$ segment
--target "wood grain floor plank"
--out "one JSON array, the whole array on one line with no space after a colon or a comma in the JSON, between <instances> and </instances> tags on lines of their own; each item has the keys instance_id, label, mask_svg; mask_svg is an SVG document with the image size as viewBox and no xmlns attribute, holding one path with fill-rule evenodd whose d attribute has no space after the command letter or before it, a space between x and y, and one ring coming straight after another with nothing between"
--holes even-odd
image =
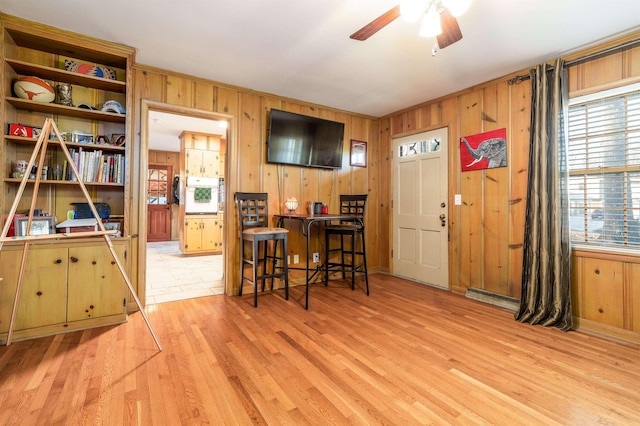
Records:
<instances>
[{"instance_id":1,"label":"wood grain floor plank","mask_svg":"<svg viewBox=\"0 0 640 426\"><path fill-rule=\"evenodd\" d=\"M133 313L125 324L18 342L0 349L0 425L96 424L167 425L215 424L230 425L308 424L357 425L413 424L464 425L640 424L640 346L580 332L565 332L516 322L511 312L430 287L381 274L371 274L370 279L371 296L367 297L359 286L354 292L346 281L339 280L311 286L309 311L303 310L304 288L293 287L290 301L285 301L281 290L260 294L259 308L254 309L251 291L242 297L215 296L156 305L146 311L165 350L159 353L140 313Z\"/></svg>"}]
</instances>

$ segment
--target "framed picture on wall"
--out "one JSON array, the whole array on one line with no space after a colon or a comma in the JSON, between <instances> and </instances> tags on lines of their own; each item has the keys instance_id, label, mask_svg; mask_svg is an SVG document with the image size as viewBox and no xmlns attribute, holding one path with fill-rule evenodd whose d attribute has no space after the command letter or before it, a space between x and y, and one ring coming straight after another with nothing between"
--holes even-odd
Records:
<instances>
[{"instance_id":1,"label":"framed picture on wall","mask_svg":"<svg viewBox=\"0 0 640 426\"><path fill-rule=\"evenodd\" d=\"M350 165L360 167L367 167L367 142L355 140L351 139L350 158Z\"/></svg>"}]
</instances>

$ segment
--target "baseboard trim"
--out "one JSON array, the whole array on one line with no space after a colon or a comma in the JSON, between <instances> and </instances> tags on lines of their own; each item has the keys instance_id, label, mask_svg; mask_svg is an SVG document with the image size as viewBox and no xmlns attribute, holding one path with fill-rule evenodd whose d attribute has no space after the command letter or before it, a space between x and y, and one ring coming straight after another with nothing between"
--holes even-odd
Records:
<instances>
[{"instance_id":1,"label":"baseboard trim","mask_svg":"<svg viewBox=\"0 0 640 426\"><path fill-rule=\"evenodd\" d=\"M481 289L473 288L467 288L465 296L470 299L475 300L503 308L513 312L516 312L519 308L520 300L511 297L493 293Z\"/></svg>"}]
</instances>

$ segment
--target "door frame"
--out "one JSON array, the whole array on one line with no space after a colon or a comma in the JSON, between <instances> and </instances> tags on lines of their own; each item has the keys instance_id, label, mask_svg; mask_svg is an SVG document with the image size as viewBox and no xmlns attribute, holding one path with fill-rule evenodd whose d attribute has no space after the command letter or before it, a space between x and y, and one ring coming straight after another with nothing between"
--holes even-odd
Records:
<instances>
[{"instance_id":1,"label":"door frame","mask_svg":"<svg viewBox=\"0 0 640 426\"><path fill-rule=\"evenodd\" d=\"M447 148L444 154L446 156L447 168L447 172L445 176L447 191L446 210L447 220L446 218L447 246L446 253L442 254L447 256L447 288L436 286L433 287L447 291L451 291L453 287L452 282L451 229L452 213L453 209L452 202L453 197L451 184L452 162L452 158L455 154L453 148L455 144L451 143L452 135L452 125L443 123L439 125L421 129L410 133L404 133L389 137L392 161L390 170L392 179L391 186L391 201L396 200L396 194L395 169L398 156L395 150L395 140L398 139L435 131L442 129L446 129L447 135ZM390 229L390 245L392 251L394 249L395 233L393 218L394 212L392 211L392 219ZM390 274L396 276L393 269L394 259L392 255L389 259L389 268ZM431 285L431 284L421 281L415 281L425 285ZM392 209L394 208L392 203Z\"/></svg>"},{"instance_id":2,"label":"door frame","mask_svg":"<svg viewBox=\"0 0 640 426\"><path fill-rule=\"evenodd\" d=\"M148 189L146 176L149 163L149 112L153 111L212 120L226 120L229 124L227 131L227 142L224 165L225 187L224 197L225 209L229 205L228 201L234 199L228 194L232 193L233 181L232 171L236 170L228 159L233 159L236 151L236 118L232 115L169 104L145 99L141 99L140 125L140 149L138 174L133 178L138 180L140 191L139 195L141 203L138 212L138 227L139 231L137 248L138 254L137 283L137 294L143 306L146 304L146 296L147 238L146 234L147 226L147 211L146 196ZM232 283L226 261L230 258L227 252L228 242L233 238L227 234L234 228L228 224L223 227L223 249L222 254L223 274L225 293L229 295L232 290Z\"/></svg>"}]
</instances>

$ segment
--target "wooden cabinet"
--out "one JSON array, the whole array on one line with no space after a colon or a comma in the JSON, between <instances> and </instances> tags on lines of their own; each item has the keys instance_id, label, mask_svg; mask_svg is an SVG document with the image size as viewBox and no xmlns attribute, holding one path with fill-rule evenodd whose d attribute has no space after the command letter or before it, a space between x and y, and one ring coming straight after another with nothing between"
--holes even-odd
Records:
<instances>
[{"instance_id":1,"label":"wooden cabinet","mask_svg":"<svg viewBox=\"0 0 640 426\"><path fill-rule=\"evenodd\" d=\"M53 246L39 247L35 245L29 250L21 294L13 330L17 331L54 324L66 322L66 309L60 307L65 307L67 299L67 269L68 251L67 247ZM23 252L19 249L13 249L6 247L0 252L0 273L3 279L0 294L0 334L7 333L10 320Z\"/></svg>"},{"instance_id":2,"label":"wooden cabinet","mask_svg":"<svg viewBox=\"0 0 640 426\"><path fill-rule=\"evenodd\" d=\"M640 300L640 261L636 255L619 252L602 252L591 249L573 248L572 253L572 265L571 282L573 315L575 326L638 342L640 334L640 318L637 307Z\"/></svg>"},{"instance_id":3,"label":"wooden cabinet","mask_svg":"<svg viewBox=\"0 0 640 426\"><path fill-rule=\"evenodd\" d=\"M130 83L135 49L88 37L6 15L0 15L1 44L0 49L2 91L0 117L4 131L0 133L0 183L3 189L0 204L2 225L7 220L23 178L16 169L17 162L31 159L41 129L46 119L53 119L73 157L68 160L58 139L47 134L47 150L35 159L48 168L48 174L44 175L32 206L35 179L31 178L17 204L17 213L28 213L31 208L38 209L62 222L74 203L86 203L87 199L77 180L83 181L93 202L109 204L111 218L122 220L121 229L125 237L111 239L122 261L131 241L127 238L130 200L124 193L130 193L132 186L128 181L127 157L131 149L129 141L131 123L129 114L132 108ZM31 243L25 265L22 289L14 326L14 340L126 321L124 279L104 239L92 237L84 239L75 238L49 239ZM25 242L5 242L0 253L0 338L6 341ZM71 96L70 103L59 98L49 103L20 98L14 91L14 82L25 75L44 79L53 88L64 87ZM118 112L103 107L109 101L114 101L122 107ZM79 175L73 175L68 161L74 161ZM10 124L21 125L16 133L11 132ZM59 175L53 171L58 167L63 171Z\"/></svg>"},{"instance_id":4,"label":"wooden cabinet","mask_svg":"<svg viewBox=\"0 0 640 426\"><path fill-rule=\"evenodd\" d=\"M186 215L184 223L184 231L183 238L180 239L181 251L188 254L205 253L213 253L222 251L222 228L223 224L222 215L203 216L197 215Z\"/></svg>"},{"instance_id":5,"label":"wooden cabinet","mask_svg":"<svg viewBox=\"0 0 640 426\"><path fill-rule=\"evenodd\" d=\"M194 149L185 149L185 165L186 163L185 173L187 176L206 177L219 177L220 155L219 151L214 151Z\"/></svg>"},{"instance_id":6,"label":"wooden cabinet","mask_svg":"<svg viewBox=\"0 0 640 426\"><path fill-rule=\"evenodd\" d=\"M56 125L65 139L65 143L74 154L77 166L94 202L105 202L109 204L112 216L121 216L126 229L128 202L125 197L127 155L130 149L127 145L116 145L116 139L127 141L129 133L130 92L128 83L134 58L134 49L70 33L8 16L1 17L2 32L3 92L2 119L4 131L1 137L2 159L0 170L4 197L0 200L0 209L7 214L22 178L16 173L16 162L29 160L37 140L36 134L18 135L8 133L8 124L20 124L31 130L41 128L46 118L54 118ZM35 207L62 221L73 202L86 202L85 198L67 165L67 173L62 172L59 178L53 172L55 165L63 169L67 160L56 140L48 144L44 165L48 167L48 172L43 181ZM24 76L33 76L43 79L54 88L60 85L71 85L71 104L37 102L16 96L13 89L14 80ZM18 207L18 212L29 211L33 184L28 184ZM111 100L120 103L125 109L125 113L101 110L104 103ZM102 71L115 78L98 77ZM100 135L102 140L108 140L108 144L98 143ZM96 109L80 108L81 103Z\"/></svg>"},{"instance_id":7,"label":"wooden cabinet","mask_svg":"<svg viewBox=\"0 0 640 426\"><path fill-rule=\"evenodd\" d=\"M32 243L28 252L25 273L14 325L14 340L122 322L126 321L125 300L125 281L103 238L80 239L43 243ZM3 279L0 289L0 340L5 344L11 316L24 246L17 243L6 243L0 253L0 273ZM112 241L118 257L126 268L126 257L127 241L121 239Z\"/></svg>"},{"instance_id":8,"label":"wooden cabinet","mask_svg":"<svg viewBox=\"0 0 640 426\"><path fill-rule=\"evenodd\" d=\"M68 292L69 296L67 304L67 321L71 322L111 316L123 316L125 306L124 295L125 281L107 245L103 241L90 246L70 247L68 257L69 261L68 270ZM119 259L124 261L125 247L121 244L114 247Z\"/></svg>"},{"instance_id":9,"label":"wooden cabinet","mask_svg":"<svg viewBox=\"0 0 640 426\"><path fill-rule=\"evenodd\" d=\"M226 141L219 135L200 133L188 131L184 131L180 136L181 145L180 156L181 195L186 198L186 185L189 177L196 177L219 178L223 177ZM217 254L222 252L222 232L224 203L220 201L220 188L216 188L217 192L212 194L212 201L218 204L219 214L198 215L189 213L185 208L186 203L180 203L180 213L179 241L181 251L186 254Z\"/></svg>"}]
</instances>

